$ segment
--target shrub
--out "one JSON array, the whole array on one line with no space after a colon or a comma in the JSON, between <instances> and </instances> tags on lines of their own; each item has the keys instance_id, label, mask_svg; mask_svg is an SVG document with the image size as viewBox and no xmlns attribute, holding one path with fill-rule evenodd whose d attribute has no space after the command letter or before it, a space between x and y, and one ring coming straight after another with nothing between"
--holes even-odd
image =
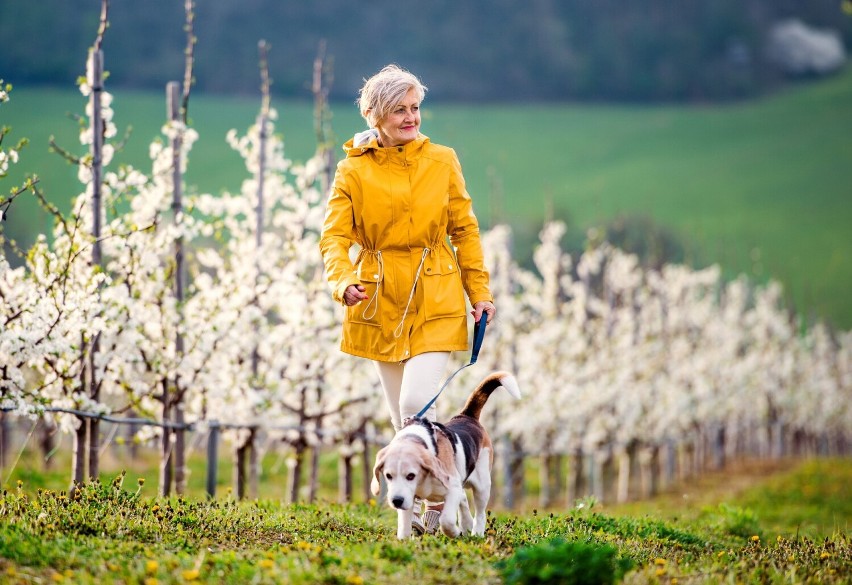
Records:
<instances>
[{"instance_id":1,"label":"shrub","mask_svg":"<svg viewBox=\"0 0 852 585\"><path fill-rule=\"evenodd\" d=\"M497 564L506 585L586 584L604 585L618 582L633 565L632 560L625 558L619 558L617 550L614 546L563 540L559 537L536 545L518 549L513 556Z\"/></svg>"}]
</instances>

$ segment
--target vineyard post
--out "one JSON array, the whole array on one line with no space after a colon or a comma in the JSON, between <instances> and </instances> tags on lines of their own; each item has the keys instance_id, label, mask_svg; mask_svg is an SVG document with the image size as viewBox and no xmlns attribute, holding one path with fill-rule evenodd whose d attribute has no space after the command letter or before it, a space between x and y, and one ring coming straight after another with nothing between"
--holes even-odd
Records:
<instances>
[{"instance_id":1,"label":"vineyard post","mask_svg":"<svg viewBox=\"0 0 852 585\"><path fill-rule=\"evenodd\" d=\"M181 92L180 83L172 81L166 84L167 113L172 129L171 147L172 157L172 220L177 224L181 223L182 207L182 183L181 154L182 150L181 107ZM172 406L178 407L180 396L180 382L179 375L175 374L173 389L171 380L164 380L162 385L163 417L162 455L160 481L160 494L166 496L170 495L173 473L173 460L172 455L173 439L173 431L168 425ZM184 296L183 266L184 262L183 238L179 234L174 243L175 260L174 275L175 294L177 305L180 311ZM175 335L175 344L176 360L180 360L184 352L182 333L178 330Z\"/></svg>"},{"instance_id":2,"label":"vineyard post","mask_svg":"<svg viewBox=\"0 0 852 585\"><path fill-rule=\"evenodd\" d=\"M92 187L93 243L91 262L94 267L102 267L101 231L102 193L103 155L104 125L101 114L101 105L103 90L103 50L97 49L91 52L92 68L92 81L90 100L92 115L91 121L92 139L90 149L92 160L91 164L92 172L91 183ZM89 477L97 479L99 471L99 421L94 418L88 421L89 428L88 437L88 455ZM88 363L88 372L89 392L93 401L98 402L100 398L100 385L95 364L100 345L99 340L100 335L96 334L91 344Z\"/></svg>"}]
</instances>

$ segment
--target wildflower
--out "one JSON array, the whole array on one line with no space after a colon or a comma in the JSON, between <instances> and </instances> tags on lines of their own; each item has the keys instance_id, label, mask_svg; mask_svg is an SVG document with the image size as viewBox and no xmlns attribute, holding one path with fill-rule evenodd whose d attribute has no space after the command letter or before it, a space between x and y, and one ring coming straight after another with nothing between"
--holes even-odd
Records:
<instances>
[{"instance_id":1,"label":"wildflower","mask_svg":"<svg viewBox=\"0 0 852 585\"><path fill-rule=\"evenodd\" d=\"M152 508L152 512L157 512L160 508L159 506L155 504Z\"/></svg>"},{"instance_id":2,"label":"wildflower","mask_svg":"<svg viewBox=\"0 0 852 585\"><path fill-rule=\"evenodd\" d=\"M297 549L302 550L311 550L312 546L311 544L304 541L299 541L296 545Z\"/></svg>"},{"instance_id":3,"label":"wildflower","mask_svg":"<svg viewBox=\"0 0 852 585\"><path fill-rule=\"evenodd\" d=\"M151 577L149 577L145 579L144 578L143 585L159 585L159 583L158 579Z\"/></svg>"},{"instance_id":4,"label":"wildflower","mask_svg":"<svg viewBox=\"0 0 852 585\"><path fill-rule=\"evenodd\" d=\"M666 573L666 569L664 568L658 568L656 572L656 576L661 577L665 575Z\"/></svg>"},{"instance_id":5,"label":"wildflower","mask_svg":"<svg viewBox=\"0 0 852 585\"><path fill-rule=\"evenodd\" d=\"M830 558L831 554L827 552L823 552L820 556L820 559L823 560Z\"/></svg>"},{"instance_id":6,"label":"wildflower","mask_svg":"<svg viewBox=\"0 0 852 585\"><path fill-rule=\"evenodd\" d=\"M140 477L140 478L137 479L137 483L140 487L144 485L145 483L145 478Z\"/></svg>"},{"instance_id":7,"label":"wildflower","mask_svg":"<svg viewBox=\"0 0 852 585\"><path fill-rule=\"evenodd\" d=\"M259 563L260 567L264 569L272 569L275 565L274 561L270 559L262 559Z\"/></svg>"},{"instance_id":8,"label":"wildflower","mask_svg":"<svg viewBox=\"0 0 852 585\"><path fill-rule=\"evenodd\" d=\"M155 560L148 560L146 563L146 567L145 569L147 574L151 574L155 573L158 569L159 567L159 563Z\"/></svg>"},{"instance_id":9,"label":"wildflower","mask_svg":"<svg viewBox=\"0 0 852 585\"><path fill-rule=\"evenodd\" d=\"M751 541L754 542L758 542L760 541L760 537L758 535L754 535L751 537Z\"/></svg>"},{"instance_id":10,"label":"wildflower","mask_svg":"<svg viewBox=\"0 0 852 585\"><path fill-rule=\"evenodd\" d=\"M200 571L196 569L192 569L190 570L186 570L182 572L182 576L184 580L189 581L194 581L198 579L200 574Z\"/></svg>"},{"instance_id":11,"label":"wildflower","mask_svg":"<svg viewBox=\"0 0 852 585\"><path fill-rule=\"evenodd\" d=\"M662 558L656 558L654 561L655 565L662 566L663 566L666 564L666 560Z\"/></svg>"},{"instance_id":12,"label":"wildflower","mask_svg":"<svg viewBox=\"0 0 852 585\"><path fill-rule=\"evenodd\" d=\"M349 575L351 576L347 576L346 581L347 585L363 585L365 580L361 577L357 575Z\"/></svg>"}]
</instances>

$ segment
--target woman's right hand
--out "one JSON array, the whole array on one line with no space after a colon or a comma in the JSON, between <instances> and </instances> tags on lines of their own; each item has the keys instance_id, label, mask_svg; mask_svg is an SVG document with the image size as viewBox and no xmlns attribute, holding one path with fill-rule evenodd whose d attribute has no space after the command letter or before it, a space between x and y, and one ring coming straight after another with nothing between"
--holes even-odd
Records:
<instances>
[{"instance_id":1,"label":"woman's right hand","mask_svg":"<svg viewBox=\"0 0 852 585\"><path fill-rule=\"evenodd\" d=\"M345 290L343 296L344 303L348 306L352 306L357 304L360 302L369 298L365 291L364 285L350 285Z\"/></svg>"}]
</instances>

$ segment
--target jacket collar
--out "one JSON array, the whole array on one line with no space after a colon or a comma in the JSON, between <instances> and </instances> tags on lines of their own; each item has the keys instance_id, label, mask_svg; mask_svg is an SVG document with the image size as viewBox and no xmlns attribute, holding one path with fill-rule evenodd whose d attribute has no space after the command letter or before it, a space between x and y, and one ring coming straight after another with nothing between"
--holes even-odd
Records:
<instances>
[{"instance_id":1,"label":"jacket collar","mask_svg":"<svg viewBox=\"0 0 852 585\"><path fill-rule=\"evenodd\" d=\"M374 128L357 134L343 145L347 158L358 157L368 154L381 164L397 162L401 163L419 158L423 148L431 140L426 136L420 133L415 140L401 146L383 147L378 144L378 133Z\"/></svg>"}]
</instances>

